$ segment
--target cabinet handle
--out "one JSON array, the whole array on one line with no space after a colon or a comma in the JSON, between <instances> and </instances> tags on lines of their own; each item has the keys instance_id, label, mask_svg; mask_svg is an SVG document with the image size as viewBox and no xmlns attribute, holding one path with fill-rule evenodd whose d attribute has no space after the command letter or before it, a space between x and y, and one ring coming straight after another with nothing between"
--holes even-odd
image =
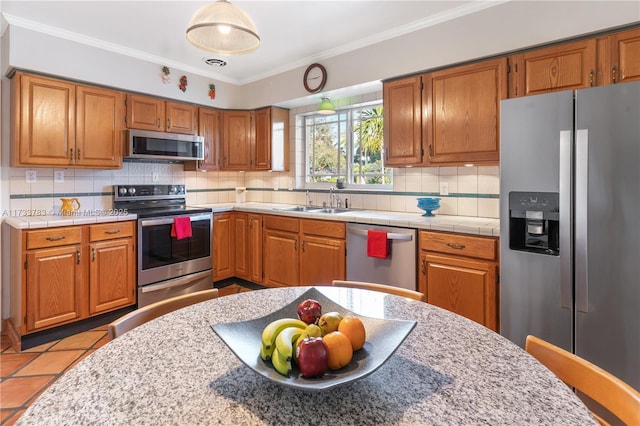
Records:
<instances>
[{"instance_id":1,"label":"cabinet handle","mask_svg":"<svg viewBox=\"0 0 640 426\"><path fill-rule=\"evenodd\" d=\"M95 262L96 256L96 252L95 248L92 248L92 262Z\"/></svg>"},{"instance_id":2,"label":"cabinet handle","mask_svg":"<svg viewBox=\"0 0 640 426\"><path fill-rule=\"evenodd\" d=\"M297 251L297 238L294 242L294 251Z\"/></svg>"},{"instance_id":3,"label":"cabinet handle","mask_svg":"<svg viewBox=\"0 0 640 426\"><path fill-rule=\"evenodd\" d=\"M450 243L446 243L446 245L454 249L461 250L463 250L466 246L463 244Z\"/></svg>"},{"instance_id":4,"label":"cabinet handle","mask_svg":"<svg viewBox=\"0 0 640 426\"><path fill-rule=\"evenodd\" d=\"M46 240L51 241L58 241L66 238L66 236L62 235L63 236L50 237L46 237Z\"/></svg>"},{"instance_id":5,"label":"cabinet handle","mask_svg":"<svg viewBox=\"0 0 640 426\"><path fill-rule=\"evenodd\" d=\"M594 83L593 79L594 73L592 69L589 74L589 86L592 87L593 87Z\"/></svg>"},{"instance_id":6,"label":"cabinet handle","mask_svg":"<svg viewBox=\"0 0 640 426\"><path fill-rule=\"evenodd\" d=\"M422 258L421 263L421 273L424 275L426 275L426 258Z\"/></svg>"},{"instance_id":7,"label":"cabinet handle","mask_svg":"<svg viewBox=\"0 0 640 426\"><path fill-rule=\"evenodd\" d=\"M77 253L77 265L80 265L81 259L81 251L78 249L76 253Z\"/></svg>"},{"instance_id":8,"label":"cabinet handle","mask_svg":"<svg viewBox=\"0 0 640 426\"><path fill-rule=\"evenodd\" d=\"M161 121L159 117L157 120L157 128L160 128L161 126Z\"/></svg>"},{"instance_id":9,"label":"cabinet handle","mask_svg":"<svg viewBox=\"0 0 640 426\"><path fill-rule=\"evenodd\" d=\"M614 65L612 68L612 83L615 84L617 83L617 67Z\"/></svg>"},{"instance_id":10,"label":"cabinet handle","mask_svg":"<svg viewBox=\"0 0 640 426\"><path fill-rule=\"evenodd\" d=\"M73 149L74 148L70 148L70 159L72 162L74 158Z\"/></svg>"},{"instance_id":11,"label":"cabinet handle","mask_svg":"<svg viewBox=\"0 0 640 426\"><path fill-rule=\"evenodd\" d=\"M171 125L170 118L167 118L167 129L170 129L171 127Z\"/></svg>"},{"instance_id":12,"label":"cabinet handle","mask_svg":"<svg viewBox=\"0 0 640 426\"><path fill-rule=\"evenodd\" d=\"M302 240L301 245L301 249L303 253L305 250L305 240Z\"/></svg>"},{"instance_id":13,"label":"cabinet handle","mask_svg":"<svg viewBox=\"0 0 640 426\"><path fill-rule=\"evenodd\" d=\"M76 154L77 161L78 160L82 159L81 158L81 153L80 149L77 149Z\"/></svg>"},{"instance_id":14,"label":"cabinet handle","mask_svg":"<svg viewBox=\"0 0 640 426\"><path fill-rule=\"evenodd\" d=\"M109 230L105 231L105 234L110 234L110 235L119 233L122 230L118 229L114 229L116 230Z\"/></svg>"},{"instance_id":15,"label":"cabinet handle","mask_svg":"<svg viewBox=\"0 0 640 426\"><path fill-rule=\"evenodd\" d=\"M433 147L431 143L428 148L429 154L429 158L433 158Z\"/></svg>"}]
</instances>

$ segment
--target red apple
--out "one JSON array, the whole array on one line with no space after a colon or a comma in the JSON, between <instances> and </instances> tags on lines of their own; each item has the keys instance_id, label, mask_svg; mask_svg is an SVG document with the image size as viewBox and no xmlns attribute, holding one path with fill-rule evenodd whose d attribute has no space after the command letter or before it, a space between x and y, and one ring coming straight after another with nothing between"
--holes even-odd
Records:
<instances>
[{"instance_id":1,"label":"red apple","mask_svg":"<svg viewBox=\"0 0 640 426\"><path fill-rule=\"evenodd\" d=\"M305 378L310 378L321 377L326 373L328 366L328 350L322 338L318 337L307 337L296 347L297 355L297 363L302 376Z\"/></svg>"},{"instance_id":2,"label":"red apple","mask_svg":"<svg viewBox=\"0 0 640 426\"><path fill-rule=\"evenodd\" d=\"M315 300L311 299L306 299L299 304L297 308L297 314L299 319L304 322L308 324L313 324L319 319L322 314L321 306L319 302Z\"/></svg>"}]
</instances>

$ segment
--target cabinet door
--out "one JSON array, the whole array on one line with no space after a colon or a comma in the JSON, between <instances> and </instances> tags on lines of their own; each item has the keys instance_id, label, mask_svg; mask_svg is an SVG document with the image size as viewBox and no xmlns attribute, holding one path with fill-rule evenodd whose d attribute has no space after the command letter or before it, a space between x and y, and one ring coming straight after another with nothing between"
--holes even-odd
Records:
<instances>
[{"instance_id":1,"label":"cabinet door","mask_svg":"<svg viewBox=\"0 0 640 426\"><path fill-rule=\"evenodd\" d=\"M248 234L249 230L248 215L245 213L233 212L233 220L234 262L234 274L236 277L249 280L250 274L250 264L248 248L248 242L249 238Z\"/></svg>"},{"instance_id":2,"label":"cabinet door","mask_svg":"<svg viewBox=\"0 0 640 426\"><path fill-rule=\"evenodd\" d=\"M166 127L167 132L187 134L196 134L198 129L198 108L192 105L174 102L166 102L166 114L167 118Z\"/></svg>"},{"instance_id":3,"label":"cabinet door","mask_svg":"<svg viewBox=\"0 0 640 426\"><path fill-rule=\"evenodd\" d=\"M94 315L134 304L136 291L135 248L132 237L96 242L90 244L89 279L89 315Z\"/></svg>"},{"instance_id":4,"label":"cabinet door","mask_svg":"<svg viewBox=\"0 0 640 426\"><path fill-rule=\"evenodd\" d=\"M18 124L14 123L17 127L18 136L13 138L13 165L54 166L68 166L72 164L75 157L75 85L70 83L42 77L21 74L17 73L15 83L20 92L19 105L14 106L20 109L16 112L19 116Z\"/></svg>"},{"instance_id":5,"label":"cabinet door","mask_svg":"<svg viewBox=\"0 0 640 426\"><path fill-rule=\"evenodd\" d=\"M122 166L122 122L123 100L121 92L85 86L76 86L76 140L75 164L84 166L100 168L108 167L117 168Z\"/></svg>"},{"instance_id":6,"label":"cabinet door","mask_svg":"<svg viewBox=\"0 0 640 426\"><path fill-rule=\"evenodd\" d=\"M408 78L383 83L385 166L395 166L420 165L422 161L422 84L420 75Z\"/></svg>"},{"instance_id":7,"label":"cabinet door","mask_svg":"<svg viewBox=\"0 0 640 426\"><path fill-rule=\"evenodd\" d=\"M271 169L271 139L272 131L271 108L263 108L255 112L255 127L254 160L254 170L267 170Z\"/></svg>"},{"instance_id":8,"label":"cabinet door","mask_svg":"<svg viewBox=\"0 0 640 426\"><path fill-rule=\"evenodd\" d=\"M252 166L252 113L249 111L223 111L222 115L223 119L223 169L228 170L250 170Z\"/></svg>"},{"instance_id":9,"label":"cabinet door","mask_svg":"<svg viewBox=\"0 0 640 426\"><path fill-rule=\"evenodd\" d=\"M204 137L204 160L192 161L186 161L183 168L187 171L195 170L204 171L220 170L220 113L217 109L199 108L198 131L198 135Z\"/></svg>"},{"instance_id":10,"label":"cabinet door","mask_svg":"<svg viewBox=\"0 0 640 426\"><path fill-rule=\"evenodd\" d=\"M592 38L533 50L515 55L511 57L512 90L509 96L514 97L533 95L555 91L572 90L596 86L595 76L596 66L596 39Z\"/></svg>"},{"instance_id":11,"label":"cabinet door","mask_svg":"<svg viewBox=\"0 0 640 426\"><path fill-rule=\"evenodd\" d=\"M232 214L228 213L214 214L213 225L213 280L216 281L227 278L232 277L234 273L233 238L232 240L233 224Z\"/></svg>"},{"instance_id":12,"label":"cabinet door","mask_svg":"<svg viewBox=\"0 0 640 426\"><path fill-rule=\"evenodd\" d=\"M127 128L157 131L165 131L165 101L155 98L144 96L128 94L126 98L127 120Z\"/></svg>"},{"instance_id":13,"label":"cabinet door","mask_svg":"<svg viewBox=\"0 0 640 426\"><path fill-rule=\"evenodd\" d=\"M264 232L263 246L264 260L263 264L264 276L263 284L267 286L297 286L299 278L298 251L298 234L267 229Z\"/></svg>"},{"instance_id":14,"label":"cabinet door","mask_svg":"<svg viewBox=\"0 0 640 426\"><path fill-rule=\"evenodd\" d=\"M300 285L304 286L311 285L328 285L334 280L344 280L346 276L346 244L344 239L338 239L303 235L301 243L300 262Z\"/></svg>"},{"instance_id":15,"label":"cabinet door","mask_svg":"<svg viewBox=\"0 0 640 426\"><path fill-rule=\"evenodd\" d=\"M426 106L428 119L424 128L427 151L427 163L431 165L461 165L471 163L497 163L499 159L499 121L500 101L506 97L507 82L506 65L506 58L502 58L444 70L432 73L422 77L428 92Z\"/></svg>"},{"instance_id":16,"label":"cabinet door","mask_svg":"<svg viewBox=\"0 0 640 426\"><path fill-rule=\"evenodd\" d=\"M81 292L82 274L80 262L81 250L80 244L60 247L34 250L27 252L26 293L26 328L27 332L58 325L80 319L82 315L82 296Z\"/></svg>"},{"instance_id":17,"label":"cabinet door","mask_svg":"<svg viewBox=\"0 0 640 426\"><path fill-rule=\"evenodd\" d=\"M250 281L257 283L261 283L262 281L262 233L262 216L255 214L248 214L249 226L249 230L248 247L250 267Z\"/></svg>"},{"instance_id":18,"label":"cabinet door","mask_svg":"<svg viewBox=\"0 0 640 426\"><path fill-rule=\"evenodd\" d=\"M498 331L496 268L495 262L473 261L452 256L444 256L426 253L420 255L421 279L426 285L427 302L466 317L479 323L494 331Z\"/></svg>"},{"instance_id":19,"label":"cabinet door","mask_svg":"<svg viewBox=\"0 0 640 426\"><path fill-rule=\"evenodd\" d=\"M611 70L611 78L613 83L619 83L640 80L640 27L636 29L620 32L610 36L611 60L612 67Z\"/></svg>"}]
</instances>

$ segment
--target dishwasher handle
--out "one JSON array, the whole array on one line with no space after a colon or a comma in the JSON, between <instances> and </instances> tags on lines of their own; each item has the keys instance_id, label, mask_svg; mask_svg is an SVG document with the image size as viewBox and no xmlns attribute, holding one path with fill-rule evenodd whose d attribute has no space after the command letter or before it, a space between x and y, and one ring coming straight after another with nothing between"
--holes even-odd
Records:
<instances>
[{"instance_id":1,"label":"dishwasher handle","mask_svg":"<svg viewBox=\"0 0 640 426\"><path fill-rule=\"evenodd\" d=\"M390 240L402 240L409 241L413 240L413 235L411 234L389 233L387 233L387 239ZM368 231L363 229L349 229L349 233L356 235L368 237Z\"/></svg>"}]
</instances>

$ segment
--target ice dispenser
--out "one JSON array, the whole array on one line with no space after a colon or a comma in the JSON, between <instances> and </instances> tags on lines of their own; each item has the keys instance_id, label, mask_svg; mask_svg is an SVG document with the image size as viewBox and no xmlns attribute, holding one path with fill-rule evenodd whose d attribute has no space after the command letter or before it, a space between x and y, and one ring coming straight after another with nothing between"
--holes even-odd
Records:
<instances>
[{"instance_id":1,"label":"ice dispenser","mask_svg":"<svg viewBox=\"0 0 640 426\"><path fill-rule=\"evenodd\" d=\"M544 192L509 192L509 249L525 251L557 256L559 255L559 194Z\"/></svg>"}]
</instances>

